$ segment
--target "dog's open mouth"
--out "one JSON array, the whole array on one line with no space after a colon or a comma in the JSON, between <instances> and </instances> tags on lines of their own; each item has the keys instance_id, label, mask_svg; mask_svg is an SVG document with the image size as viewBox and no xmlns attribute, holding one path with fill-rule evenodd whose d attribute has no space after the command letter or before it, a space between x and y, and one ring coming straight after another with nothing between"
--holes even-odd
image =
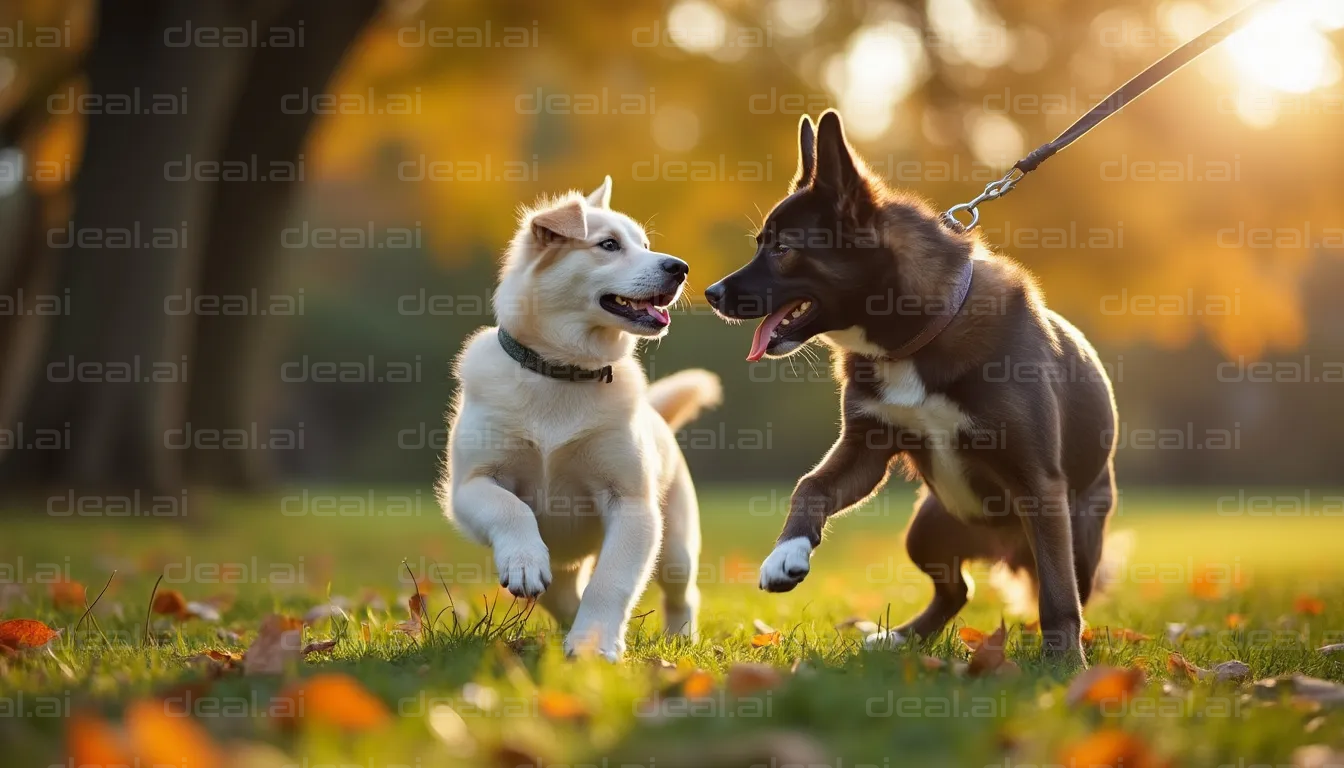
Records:
<instances>
[{"instance_id":1,"label":"dog's open mouth","mask_svg":"<svg viewBox=\"0 0 1344 768\"><path fill-rule=\"evenodd\" d=\"M676 300L673 294L659 294L639 299L612 294L605 294L599 300L600 306L608 312L640 326L656 330L666 328L670 323L670 314L668 307Z\"/></svg>"},{"instance_id":2,"label":"dog's open mouth","mask_svg":"<svg viewBox=\"0 0 1344 768\"><path fill-rule=\"evenodd\" d=\"M801 298L787 303L764 318L756 329L747 360L753 362L760 360L767 352L781 343L806 338L801 332L816 312L816 304L811 298Z\"/></svg>"}]
</instances>

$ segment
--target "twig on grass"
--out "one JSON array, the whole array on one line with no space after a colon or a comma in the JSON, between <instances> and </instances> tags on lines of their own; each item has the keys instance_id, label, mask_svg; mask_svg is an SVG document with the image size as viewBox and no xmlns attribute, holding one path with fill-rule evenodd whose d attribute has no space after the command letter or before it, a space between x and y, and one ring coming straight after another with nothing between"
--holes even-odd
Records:
<instances>
[{"instance_id":1,"label":"twig on grass","mask_svg":"<svg viewBox=\"0 0 1344 768\"><path fill-rule=\"evenodd\" d=\"M72 630L72 635L77 634L82 623L90 614L94 606L96 606L109 587L117 572L113 570L107 582L95 599L92 604L87 604L84 612ZM105 642L108 640L102 631L95 618L93 623L98 629L100 634Z\"/></svg>"},{"instance_id":2,"label":"twig on grass","mask_svg":"<svg viewBox=\"0 0 1344 768\"><path fill-rule=\"evenodd\" d=\"M158 586L164 578L164 574L162 572L156 581L152 591L150 601L148 606L144 628L144 635L142 639L142 645L149 644L150 636L149 630L151 617L153 612L153 608Z\"/></svg>"}]
</instances>

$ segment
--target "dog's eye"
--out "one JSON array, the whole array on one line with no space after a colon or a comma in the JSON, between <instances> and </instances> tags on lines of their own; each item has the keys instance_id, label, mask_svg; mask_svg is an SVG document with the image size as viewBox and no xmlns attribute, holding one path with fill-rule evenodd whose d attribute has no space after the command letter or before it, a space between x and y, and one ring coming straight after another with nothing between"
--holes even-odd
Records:
<instances>
[{"instance_id":1,"label":"dog's eye","mask_svg":"<svg viewBox=\"0 0 1344 768\"><path fill-rule=\"evenodd\" d=\"M606 251L611 252L619 251L621 247L620 243L614 238L608 238L598 243L598 247Z\"/></svg>"},{"instance_id":2,"label":"dog's eye","mask_svg":"<svg viewBox=\"0 0 1344 768\"><path fill-rule=\"evenodd\" d=\"M777 256L781 256L787 253L790 249L790 247L781 243L776 243L771 249L771 254Z\"/></svg>"}]
</instances>

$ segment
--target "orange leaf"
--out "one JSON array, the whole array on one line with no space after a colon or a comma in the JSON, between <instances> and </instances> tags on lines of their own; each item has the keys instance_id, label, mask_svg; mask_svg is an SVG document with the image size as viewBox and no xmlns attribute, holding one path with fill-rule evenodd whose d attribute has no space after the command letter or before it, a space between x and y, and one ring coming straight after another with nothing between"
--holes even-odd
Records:
<instances>
[{"instance_id":1,"label":"orange leaf","mask_svg":"<svg viewBox=\"0 0 1344 768\"><path fill-rule=\"evenodd\" d=\"M363 731L381 727L391 722L391 715L385 704L349 675L338 673L326 673L302 680L285 687L278 696L289 701L288 709L306 723L318 723L349 731Z\"/></svg>"},{"instance_id":2,"label":"orange leaf","mask_svg":"<svg viewBox=\"0 0 1344 768\"><path fill-rule=\"evenodd\" d=\"M1321 615L1325 609L1325 602L1321 599L1305 595L1296 597L1293 604L1294 612L1306 615Z\"/></svg>"},{"instance_id":3,"label":"orange leaf","mask_svg":"<svg viewBox=\"0 0 1344 768\"><path fill-rule=\"evenodd\" d=\"M1002 621L1000 627L982 641L974 650L967 669L967 676L976 677L999 669L1006 661L1005 654L1006 628Z\"/></svg>"},{"instance_id":4,"label":"orange leaf","mask_svg":"<svg viewBox=\"0 0 1344 768\"><path fill-rule=\"evenodd\" d=\"M739 663L734 665L728 670L726 684L729 691L736 696L745 696L759 691L773 688L779 685L782 677L776 669L768 665L756 663Z\"/></svg>"},{"instance_id":5,"label":"orange leaf","mask_svg":"<svg viewBox=\"0 0 1344 768\"><path fill-rule=\"evenodd\" d=\"M588 708L582 700L570 694L554 691L542 691L538 696L539 711L545 716L552 719L579 719L586 718L590 713Z\"/></svg>"},{"instance_id":6,"label":"orange leaf","mask_svg":"<svg viewBox=\"0 0 1344 768\"><path fill-rule=\"evenodd\" d=\"M80 713L73 714L66 729L66 749L72 765L83 766L112 766L131 765L133 758L117 730L110 724L96 716Z\"/></svg>"},{"instance_id":7,"label":"orange leaf","mask_svg":"<svg viewBox=\"0 0 1344 768\"><path fill-rule=\"evenodd\" d=\"M985 633L977 629L967 626L963 626L958 631L959 638L971 651L975 651L986 639Z\"/></svg>"},{"instance_id":8,"label":"orange leaf","mask_svg":"<svg viewBox=\"0 0 1344 768\"><path fill-rule=\"evenodd\" d=\"M1157 768L1161 765L1154 757L1145 743L1134 735L1114 729L1105 729L1092 734L1064 749L1058 762L1069 766L1124 766L1124 768Z\"/></svg>"},{"instance_id":9,"label":"orange leaf","mask_svg":"<svg viewBox=\"0 0 1344 768\"><path fill-rule=\"evenodd\" d=\"M1167 667L1170 673L1174 675L1182 676L1190 680L1199 680L1207 672L1184 658L1181 654L1173 652L1169 654Z\"/></svg>"},{"instance_id":10,"label":"orange leaf","mask_svg":"<svg viewBox=\"0 0 1344 768\"><path fill-rule=\"evenodd\" d=\"M302 643L302 622L295 618L276 615L270 615L263 622L258 636L248 648L243 658L244 675L265 674L280 674L290 665L298 662L301 657Z\"/></svg>"},{"instance_id":11,"label":"orange leaf","mask_svg":"<svg viewBox=\"0 0 1344 768\"><path fill-rule=\"evenodd\" d=\"M187 607L187 602L181 592L174 590L162 590L155 594L152 605L152 613L170 616L180 619L191 618L191 613Z\"/></svg>"},{"instance_id":12,"label":"orange leaf","mask_svg":"<svg viewBox=\"0 0 1344 768\"><path fill-rule=\"evenodd\" d=\"M682 687L682 695L687 698L701 698L710 695L713 691L715 684L714 678L709 673L702 670L695 670L690 673L684 681Z\"/></svg>"},{"instance_id":13,"label":"orange leaf","mask_svg":"<svg viewBox=\"0 0 1344 768\"><path fill-rule=\"evenodd\" d=\"M1071 683L1066 693L1066 702L1072 706L1081 703L1096 703L1122 701L1136 691L1144 684L1145 678L1143 670L1135 668L1119 668L1107 666L1096 666L1082 672Z\"/></svg>"},{"instance_id":14,"label":"orange leaf","mask_svg":"<svg viewBox=\"0 0 1344 768\"><path fill-rule=\"evenodd\" d=\"M1226 618L1226 623L1229 629L1237 629L1246 625L1246 618L1240 614L1233 613L1228 615Z\"/></svg>"},{"instance_id":15,"label":"orange leaf","mask_svg":"<svg viewBox=\"0 0 1344 768\"><path fill-rule=\"evenodd\" d=\"M61 634L39 621L28 619L12 619L0 623L0 644L15 649L30 648L44 646Z\"/></svg>"},{"instance_id":16,"label":"orange leaf","mask_svg":"<svg viewBox=\"0 0 1344 768\"><path fill-rule=\"evenodd\" d=\"M752 647L758 648L768 646L776 646L780 644L781 640L781 633L777 631L773 632L765 633L754 635L751 642Z\"/></svg>"},{"instance_id":17,"label":"orange leaf","mask_svg":"<svg viewBox=\"0 0 1344 768\"><path fill-rule=\"evenodd\" d=\"M74 609L80 609L84 607L86 600L86 587L80 583L72 581L58 581L50 584L50 589L53 605L57 610Z\"/></svg>"},{"instance_id":18,"label":"orange leaf","mask_svg":"<svg viewBox=\"0 0 1344 768\"><path fill-rule=\"evenodd\" d=\"M193 718L169 711L167 703L156 700L142 700L132 704L125 712L126 729L135 752L141 763L148 765L171 765L186 768L213 768L224 764L220 751L204 728Z\"/></svg>"}]
</instances>

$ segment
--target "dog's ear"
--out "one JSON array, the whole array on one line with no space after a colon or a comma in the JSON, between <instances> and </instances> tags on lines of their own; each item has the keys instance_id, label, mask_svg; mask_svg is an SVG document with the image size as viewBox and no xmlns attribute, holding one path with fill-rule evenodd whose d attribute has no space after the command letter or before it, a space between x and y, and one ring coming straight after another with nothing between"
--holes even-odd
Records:
<instances>
[{"instance_id":1,"label":"dog's ear","mask_svg":"<svg viewBox=\"0 0 1344 768\"><path fill-rule=\"evenodd\" d=\"M563 239L580 240L586 239L587 233L586 220L583 203L578 199L571 199L563 204L537 213L531 218L531 227L534 238L542 245L549 245Z\"/></svg>"},{"instance_id":2,"label":"dog's ear","mask_svg":"<svg viewBox=\"0 0 1344 768\"><path fill-rule=\"evenodd\" d=\"M799 124L799 158L798 169L792 185L795 191L812 183L815 177L816 163L816 138L813 124L809 115L805 114L801 117Z\"/></svg>"},{"instance_id":3,"label":"dog's ear","mask_svg":"<svg viewBox=\"0 0 1344 768\"><path fill-rule=\"evenodd\" d=\"M870 214L875 203L873 182L870 182L866 168L855 157L845 138L840 117L834 110L827 110L819 120L817 136L817 153L814 188L821 188L834 197L837 210L841 215L857 221L863 219Z\"/></svg>"},{"instance_id":4,"label":"dog's ear","mask_svg":"<svg viewBox=\"0 0 1344 768\"><path fill-rule=\"evenodd\" d=\"M607 175L601 185L587 196L586 202L590 205L597 208L606 209L610 209L610 204L612 185L612 181L611 176Z\"/></svg>"}]
</instances>

